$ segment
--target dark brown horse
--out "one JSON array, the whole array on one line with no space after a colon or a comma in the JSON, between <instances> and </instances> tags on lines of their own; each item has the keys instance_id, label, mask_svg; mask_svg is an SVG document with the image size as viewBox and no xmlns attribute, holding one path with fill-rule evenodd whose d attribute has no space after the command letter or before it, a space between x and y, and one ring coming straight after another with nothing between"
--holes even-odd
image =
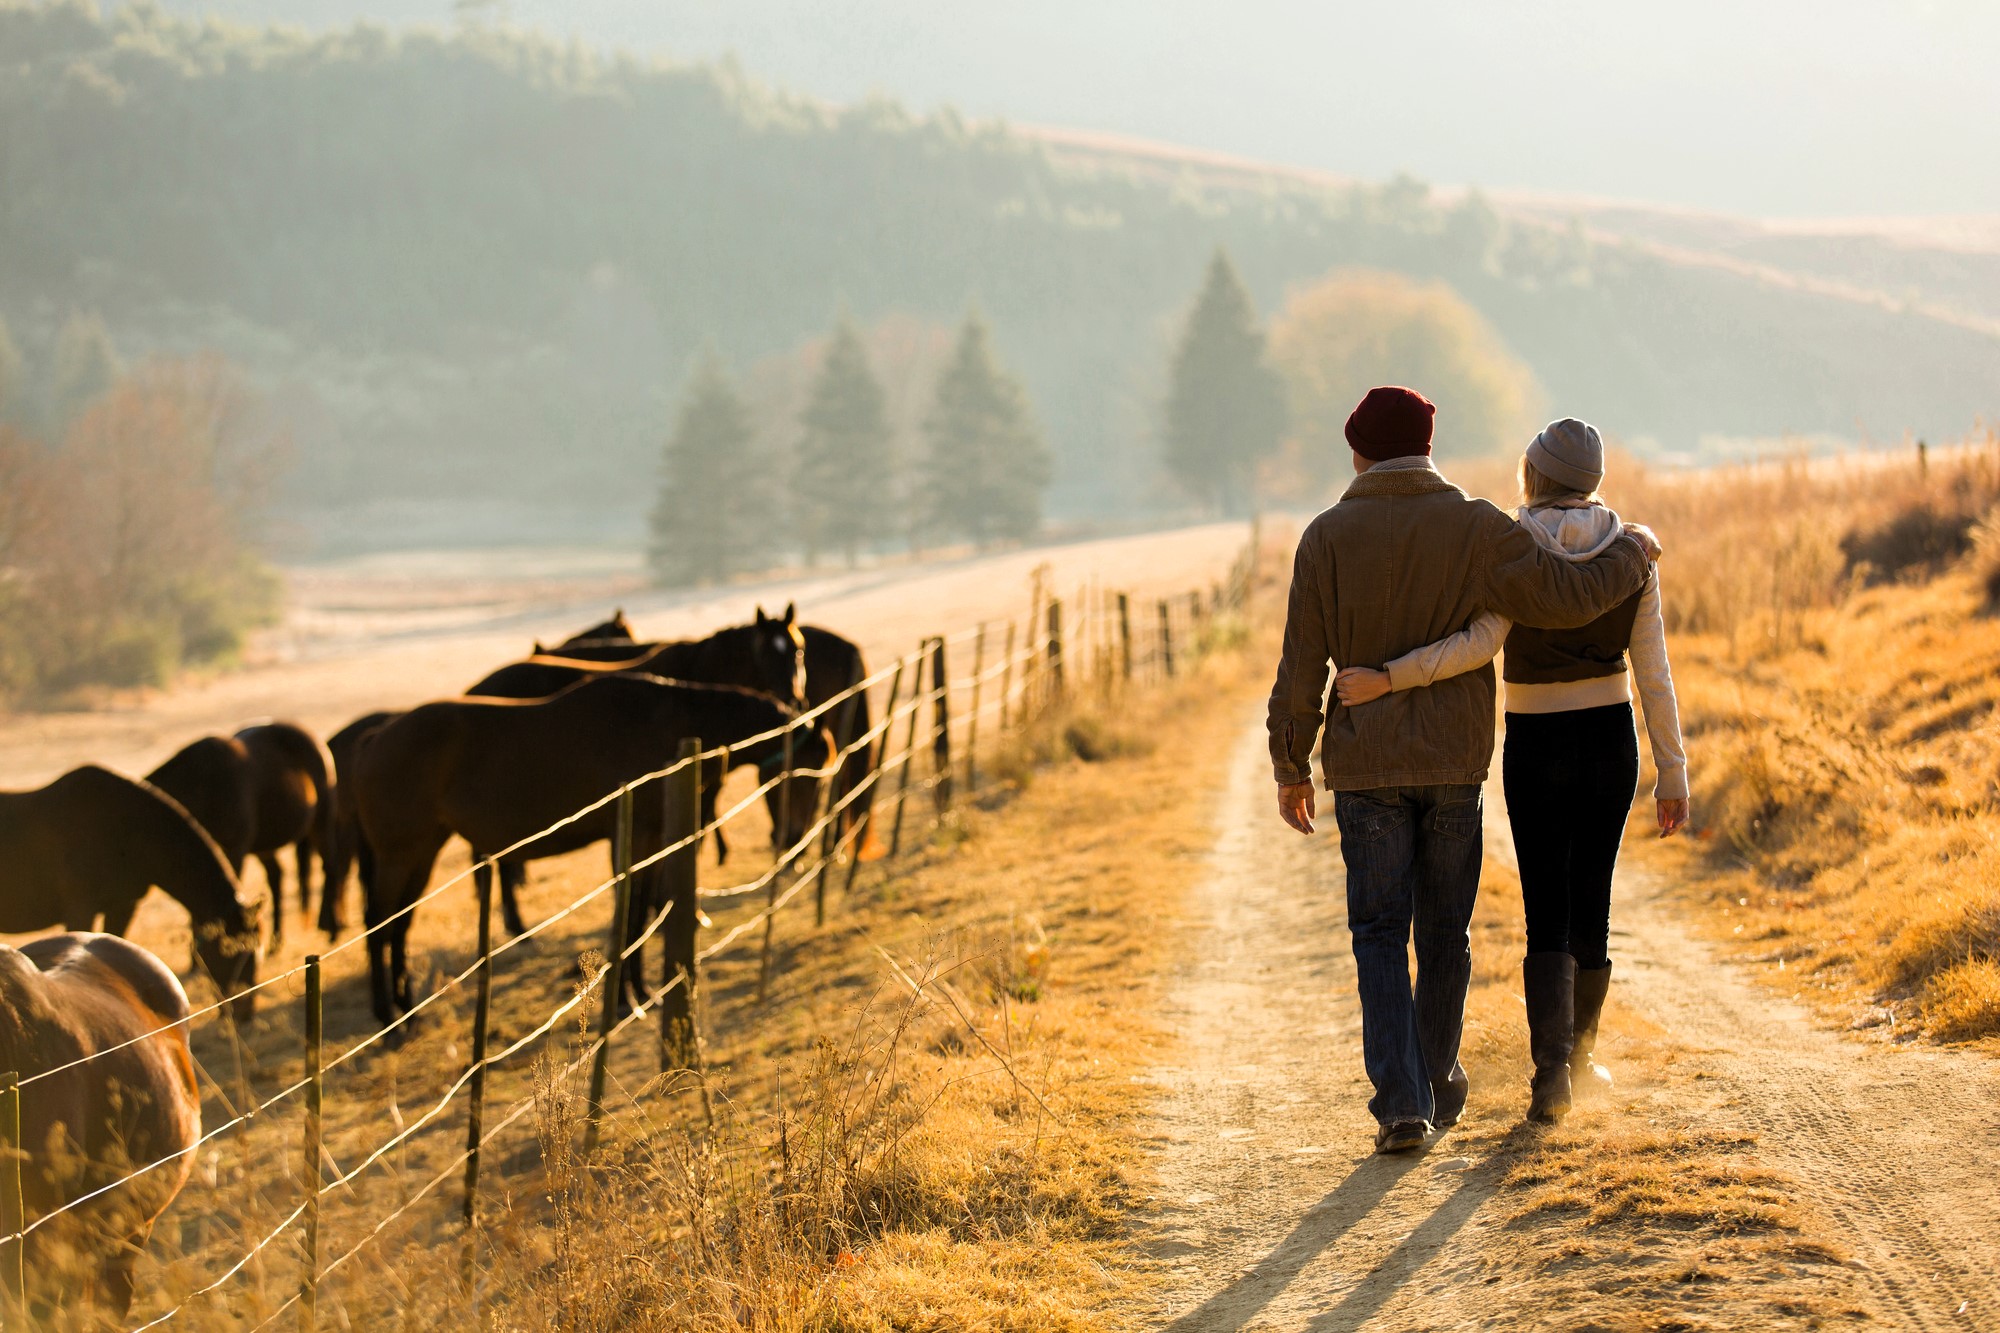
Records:
<instances>
[{"instance_id":1,"label":"dark brown horse","mask_svg":"<svg viewBox=\"0 0 2000 1333\"><path fill-rule=\"evenodd\" d=\"M213 838L240 879L245 858L255 855L264 869L270 896L273 939L283 939L283 868L276 855L280 848L293 847L301 915L311 910L311 866L316 852L325 864L333 814L332 766L325 748L303 728L291 723L274 721L245 728L232 737L206 737L189 744L148 775L148 781L175 798Z\"/></svg>"},{"instance_id":2,"label":"dark brown horse","mask_svg":"<svg viewBox=\"0 0 2000 1333\"><path fill-rule=\"evenodd\" d=\"M531 655L543 655L588 646L631 645L635 643L633 630L622 608L617 608L610 619L581 631L552 648L544 646L539 640L535 641Z\"/></svg>"},{"instance_id":3,"label":"dark brown horse","mask_svg":"<svg viewBox=\"0 0 2000 1333\"><path fill-rule=\"evenodd\" d=\"M185 1026L190 1003L172 971L145 949L112 935L79 932L37 939L18 950L0 945L0 1064L26 1078L57 1069L20 1092L23 1165L21 1176L25 1221L30 1224L99 1189L106 1191L34 1230L25 1243L31 1293L58 1300L78 1292L122 1319L131 1304L133 1267L158 1219L186 1182L201 1129L200 1099ZM105 1189L133 1170L172 1157L168 1162L115 1188ZM105 1052L74 1068L60 1068L95 1052Z\"/></svg>"},{"instance_id":4,"label":"dark brown horse","mask_svg":"<svg viewBox=\"0 0 2000 1333\"><path fill-rule=\"evenodd\" d=\"M0 933L19 934L55 927L90 927L101 918L106 931L122 935L147 889L156 886L183 904L190 914L197 961L227 994L238 995L234 1012L247 1018L255 1001L241 992L254 983L259 939L257 914L239 898L237 880L216 844L170 795L97 766L83 766L37 790L0 792Z\"/></svg>"},{"instance_id":5,"label":"dark brown horse","mask_svg":"<svg viewBox=\"0 0 2000 1333\"><path fill-rule=\"evenodd\" d=\"M370 970L376 1016L385 1024L413 1005L405 955L412 912L396 917L423 894L438 853L454 833L467 839L476 863L548 828L639 777L671 763L681 740L696 736L706 745L734 745L794 719L794 709L769 696L737 687L669 683L637 674L595 677L542 701L464 698L426 704L368 734L359 750L352 784L363 837L362 870L370 928L391 922L370 938ZM521 860L564 854L611 837L616 807L608 804L518 849ZM665 844L664 801L652 791L634 799L633 856L641 860ZM695 923L694 903L673 911L666 925L670 958L691 945ZM726 764L763 761L783 748L775 736L730 751ZM805 765L825 762L826 737L808 730L795 739L795 754ZM659 875L648 871L635 898L633 922L645 919ZM643 990L643 968L637 955L627 963L635 994ZM809 802L794 823L800 833L812 816Z\"/></svg>"}]
</instances>

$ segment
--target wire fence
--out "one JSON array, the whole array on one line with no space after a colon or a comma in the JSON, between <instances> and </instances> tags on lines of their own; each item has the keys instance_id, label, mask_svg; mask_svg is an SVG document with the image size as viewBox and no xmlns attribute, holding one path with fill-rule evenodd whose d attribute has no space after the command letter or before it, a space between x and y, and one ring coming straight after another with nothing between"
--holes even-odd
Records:
<instances>
[{"instance_id":1,"label":"wire fence","mask_svg":"<svg viewBox=\"0 0 2000 1333\"><path fill-rule=\"evenodd\" d=\"M655 1015L660 1069L699 1066L696 998L704 964L755 939L760 998L773 972L775 923L811 889L817 923L826 919L828 884L841 872L851 893L865 859L902 855L906 806L927 796L933 817L981 786L981 753L1073 697L1100 697L1188 670L1245 603L1254 572L1255 538L1220 583L1141 606L1126 593L1086 583L1064 600L1037 571L1027 616L940 634L770 731L719 747L689 737L674 760L432 886L406 907L300 965L259 981L253 991L297 1014L296 1057L267 1096L252 1093L254 1058L230 1014L231 996L194 1010L189 1019L49 1068L0 1075L0 1278L9 1290L9 1314L22 1315L30 1240L69 1221L83 1234L117 1211L121 1195L149 1176L207 1159L214 1174L219 1146L239 1137L247 1186L231 1208L195 1220L194 1254L210 1275L133 1329L161 1328L204 1304L227 1303L236 1280L275 1258L297 1264L297 1284L255 1329L294 1313L301 1328L317 1328L317 1290L456 1176L462 1178L466 1282L474 1284L482 1152L534 1107L533 1091L514 1097L494 1124L484 1122L489 1074L522 1072L522 1057L543 1049L569 1025L577 1027L576 1053L558 1069L562 1078L590 1070L585 1155L595 1146L611 1052L622 1034ZM187 1043L197 1027L230 1057L229 1081L202 1067L204 1090L228 1112L187 1146L78 1191L31 1219L23 1206L23 1170L52 1172L21 1134L23 1104L114 1052L164 1037ZM469 879L478 895L478 942L472 958L390 1022L369 1029L329 1056L323 1041L327 965ZM609 806L615 811L611 875L555 909L523 933L495 944L491 929L493 879L502 860ZM532 946L603 898L612 898L611 929L602 952L527 1031L494 1045L490 999L496 963ZM468 1057L413 1117L401 1114L400 1062L388 1057L421 1017L443 1024L473 988ZM697 855L704 842L761 804L773 807L770 865L738 882L699 887ZM784 743L784 764L725 809L704 820L698 797L703 764L775 740ZM457 1106L465 1106L465 1146L408 1191L403 1152L438 1135ZM852 704L886 694L864 727L843 726L817 768L793 764L794 738L859 711ZM667 814L662 846L635 858L632 809L640 791L660 793ZM329 1256L322 1254L321 1207L331 1197L355 1202L363 1229ZM395 1084L390 1130L382 1133L365 1088L328 1098L332 1075ZM656 939L666 943L661 983L622 1005L627 973ZM813 779L812 818L791 842L778 847L800 779ZM391 1178L401 1196L374 1208L356 1190L371 1175ZM704 907L725 911L760 894L761 906L725 927L712 928ZM635 923L643 875L658 875L659 904ZM261 1159L295 1133L295 1171ZM240 1238L215 1238L226 1210L237 1219ZM595 1006L598 1032L584 1040L582 1025ZM348 1120L328 1112L344 1102L359 1113ZM250 1144L257 1125L271 1144Z\"/></svg>"}]
</instances>

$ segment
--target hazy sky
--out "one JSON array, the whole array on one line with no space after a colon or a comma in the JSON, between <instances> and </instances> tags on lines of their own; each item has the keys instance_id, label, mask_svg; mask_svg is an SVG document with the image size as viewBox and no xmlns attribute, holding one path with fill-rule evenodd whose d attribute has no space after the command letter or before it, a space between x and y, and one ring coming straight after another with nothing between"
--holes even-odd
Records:
<instances>
[{"instance_id":1,"label":"hazy sky","mask_svg":"<svg viewBox=\"0 0 2000 1333\"><path fill-rule=\"evenodd\" d=\"M880 90L924 110L949 101L968 113L1126 133L1375 178L1406 170L1434 182L1610 196L1758 214L1803 216L2000 212L2000 0L1110 0L513 0L502 7L514 22L586 40L691 58L734 51L755 77L841 102ZM452 0L170 0L170 9L326 25L365 15L397 22L450 23Z\"/></svg>"}]
</instances>

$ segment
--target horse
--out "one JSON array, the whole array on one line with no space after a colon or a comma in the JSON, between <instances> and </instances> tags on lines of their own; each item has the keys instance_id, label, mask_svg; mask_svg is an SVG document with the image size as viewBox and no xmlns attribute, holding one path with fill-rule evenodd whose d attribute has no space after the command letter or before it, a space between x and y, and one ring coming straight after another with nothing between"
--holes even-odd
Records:
<instances>
[{"instance_id":1,"label":"horse","mask_svg":"<svg viewBox=\"0 0 2000 1333\"><path fill-rule=\"evenodd\" d=\"M260 934L256 910L238 898L238 881L214 841L172 797L145 783L87 764L36 790L0 791L0 933L16 934L56 927L90 927L101 918L105 931L122 936L148 887L158 887L188 908L197 962L232 1000L232 1012L244 1020L251 1015Z\"/></svg>"},{"instance_id":2,"label":"horse","mask_svg":"<svg viewBox=\"0 0 2000 1333\"><path fill-rule=\"evenodd\" d=\"M79 1274L61 1271L80 1260L95 1267L82 1292L123 1321L133 1294L133 1268L156 1222L189 1178L201 1129L200 1097L188 1041L189 1001L174 973L148 950L111 934L67 933L37 939L18 949L0 945L0 1064L28 1078L57 1069L20 1091L23 1223L30 1224L95 1191L105 1190L36 1230L26 1241L25 1266L44 1289L75 1290ZM117 1185L128 1171L157 1162L164 1164Z\"/></svg>"},{"instance_id":3,"label":"horse","mask_svg":"<svg viewBox=\"0 0 2000 1333\"><path fill-rule=\"evenodd\" d=\"M514 852L522 861L563 854L612 837L616 811L612 802L557 828L551 828L624 785L671 762L683 738L736 747L712 766L716 777L740 762L764 762L783 751L780 736L738 744L796 719L795 709L771 696L734 686L672 683L630 673L587 679L546 700L465 698L427 703L367 734L356 758L353 790L363 836L362 870L370 938L370 986L376 1017L386 1025L412 1006L405 945L413 914L407 910L424 892L438 853L454 833L470 843L481 895L489 890L484 860L545 829L552 830ZM634 801L632 857L641 860L665 845L664 801L642 792ZM642 873L631 919L635 932L656 897L659 866ZM795 758L816 765L829 753L826 736L808 729L795 741ZM691 902L669 917L669 938L690 948L697 915ZM626 968L634 997L644 995L642 957L635 955ZM810 806L794 816L794 833L802 833L811 817Z\"/></svg>"},{"instance_id":4,"label":"horse","mask_svg":"<svg viewBox=\"0 0 2000 1333\"><path fill-rule=\"evenodd\" d=\"M871 729L871 710L866 690L855 688L868 677L865 661L859 646L841 635L818 626L800 626L805 674L804 700L808 709L817 708L850 689L851 696L820 715L833 735L837 749L846 752L829 794L835 804L858 790L842 814L842 825L854 831L855 855L869 859L880 854L872 833L872 809L876 789L866 781L873 770L874 744L887 742L863 742ZM779 800L775 789L766 796L775 827Z\"/></svg>"},{"instance_id":5,"label":"horse","mask_svg":"<svg viewBox=\"0 0 2000 1333\"><path fill-rule=\"evenodd\" d=\"M622 608L617 608L609 620L583 630L552 648L546 647L538 639L534 643L531 655L538 656L586 646L611 645L632 645L636 642L632 628Z\"/></svg>"},{"instance_id":6,"label":"horse","mask_svg":"<svg viewBox=\"0 0 2000 1333\"><path fill-rule=\"evenodd\" d=\"M359 851L360 831L350 787L357 753L364 737L386 723L404 714L397 711L377 711L358 718L330 736L325 744L334 766L335 777L322 868L322 888L319 927L332 939L345 928L344 899L346 885Z\"/></svg>"},{"instance_id":7,"label":"horse","mask_svg":"<svg viewBox=\"0 0 2000 1333\"><path fill-rule=\"evenodd\" d=\"M317 851L324 871L332 819L332 764L325 748L304 729L287 721L252 725L229 737L210 736L190 743L147 776L148 781L177 800L213 838L240 879L245 859L254 854L264 869L270 895L273 941L283 940L283 869L275 853L287 845L294 849L301 914L311 909L311 861Z\"/></svg>"},{"instance_id":8,"label":"horse","mask_svg":"<svg viewBox=\"0 0 2000 1333\"><path fill-rule=\"evenodd\" d=\"M632 672L673 680L746 686L800 705L807 687L804 638L796 622L795 607L788 606L783 617L767 617L759 606L754 623L723 629L701 640L657 642L617 660L599 661L551 656L531 658L499 668L465 691L468 696L521 699L545 698L593 676ZM703 785L702 817L705 824L713 819L720 786ZM714 830L719 862L727 862L729 845L721 827ZM777 843L778 806L772 805L773 843ZM503 867L503 905L508 902L507 873Z\"/></svg>"}]
</instances>

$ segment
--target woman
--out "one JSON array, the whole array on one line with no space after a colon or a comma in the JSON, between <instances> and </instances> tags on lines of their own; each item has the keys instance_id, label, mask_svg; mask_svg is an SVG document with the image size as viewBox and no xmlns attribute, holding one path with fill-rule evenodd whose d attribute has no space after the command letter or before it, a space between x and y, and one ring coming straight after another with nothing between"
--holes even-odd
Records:
<instances>
[{"instance_id":1,"label":"woman","mask_svg":"<svg viewBox=\"0 0 2000 1333\"><path fill-rule=\"evenodd\" d=\"M1607 949L1611 886L1622 830L1636 791L1639 763L1627 665L1636 680L1658 773L1655 791L1657 826L1664 837L1686 825L1690 812L1686 761L1666 649L1657 569L1642 592L1580 629L1538 630L1485 613L1465 630L1390 662L1384 669L1344 668L1336 676L1337 698L1347 707L1479 668L1505 645L1506 719L1503 784L1517 855L1527 927L1524 981L1534 1070L1528 1119L1545 1124L1559 1120L1571 1106L1573 1078L1587 1074L1609 1083L1611 1074L1593 1059L1597 1030L1611 971ZM1588 560L1621 535L1622 522L1597 493L1604 471L1602 439L1594 426L1566 418L1548 425L1529 446L1519 468L1523 503L1516 516L1544 547L1573 561Z\"/></svg>"}]
</instances>

